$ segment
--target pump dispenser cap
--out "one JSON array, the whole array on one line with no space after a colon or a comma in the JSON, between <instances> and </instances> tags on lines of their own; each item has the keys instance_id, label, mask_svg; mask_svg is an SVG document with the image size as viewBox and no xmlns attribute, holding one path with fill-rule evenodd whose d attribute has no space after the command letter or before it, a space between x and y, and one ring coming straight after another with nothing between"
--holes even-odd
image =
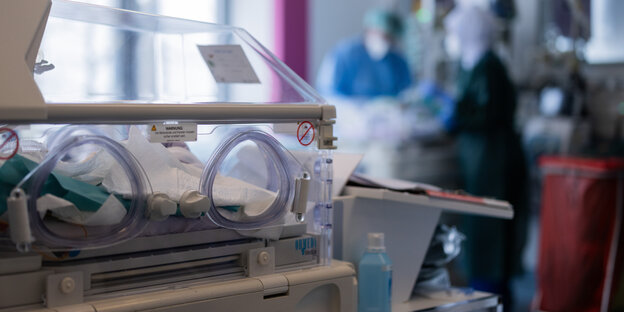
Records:
<instances>
[{"instance_id":1,"label":"pump dispenser cap","mask_svg":"<svg viewBox=\"0 0 624 312\"><path fill-rule=\"evenodd\" d=\"M384 252L385 250L384 237L384 233L368 233L368 250L371 251Z\"/></svg>"}]
</instances>

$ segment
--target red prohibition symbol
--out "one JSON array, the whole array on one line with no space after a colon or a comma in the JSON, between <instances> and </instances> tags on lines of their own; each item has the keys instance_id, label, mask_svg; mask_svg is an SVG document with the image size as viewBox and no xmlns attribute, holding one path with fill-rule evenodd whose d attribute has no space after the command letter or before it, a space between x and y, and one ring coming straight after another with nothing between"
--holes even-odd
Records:
<instances>
[{"instance_id":1,"label":"red prohibition symbol","mask_svg":"<svg viewBox=\"0 0 624 312\"><path fill-rule=\"evenodd\" d=\"M0 153L0 160L6 160L10 159L16 155L19 148L19 139L17 133L11 129L3 126L0 130L0 151L2 151L6 146L10 146L13 141L15 145L9 154Z\"/></svg>"},{"instance_id":2,"label":"red prohibition symbol","mask_svg":"<svg viewBox=\"0 0 624 312\"><path fill-rule=\"evenodd\" d=\"M297 138L301 145L306 146L310 145L314 140L315 138L315 131L314 127L312 123L308 121L305 121L300 123L297 129Z\"/></svg>"}]
</instances>

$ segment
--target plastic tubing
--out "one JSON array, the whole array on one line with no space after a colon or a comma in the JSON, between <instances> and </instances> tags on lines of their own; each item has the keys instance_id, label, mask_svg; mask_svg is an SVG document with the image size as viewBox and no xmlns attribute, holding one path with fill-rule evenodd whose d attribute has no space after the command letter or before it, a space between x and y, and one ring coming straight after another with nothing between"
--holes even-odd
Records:
<instances>
[{"instance_id":1,"label":"plastic tubing","mask_svg":"<svg viewBox=\"0 0 624 312\"><path fill-rule=\"evenodd\" d=\"M72 136L54 147L52 152L18 184L17 188L21 187L27 180L32 179L27 191L30 196L28 203L28 213L33 234L39 242L52 249L56 248L63 249L68 247L84 249L96 247L103 247L115 244L135 237L140 234L148 222L146 217L146 202L148 191L140 166L132 154L119 143L107 137L95 135ZM108 152L116 159L128 176L133 196L130 208L119 224L107 226L108 230L99 232L104 234L95 235L85 238L68 238L57 234L47 228L37 211L36 202L41 192L43 186L59 160L63 158L69 150L87 144L96 144Z\"/></svg>"},{"instance_id":2,"label":"plastic tubing","mask_svg":"<svg viewBox=\"0 0 624 312\"><path fill-rule=\"evenodd\" d=\"M294 195L294 178L290 171L288 164L291 157L282 145L272 136L262 131L256 130L248 130L237 134L224 141L215 151L203 171L200 183L200 193L210 198L211 205L206 214L217 225L226 228L238 230L246 230L257 229L278 220L286 213L288 203ZM266 155L267 165L275 169L276 173L275 180L278 191L276 199L273 202L263 213L248 220L231 220L220 214L215 205L212 196L212 191L214 186L214 182L222 163L226 157L236 146L245 141L250 141L256 143L261 150Z\"/></svg>"},{"instance_id":3,"label":"plastic tubing","mask_svg":"<svg viewBox=\"0 0 624 312\"><path fill-rule=\"evenodd\" d=\"M46 143L46 147L48 148L48 151L52 151L64 140L68 137L73 136L78 136L74 133L81 131L88 132L88 135L95 135L106 136L101 130L94 126L88 125L67 125L50 134L49 138Z\"/></svg>"}]
</instances>

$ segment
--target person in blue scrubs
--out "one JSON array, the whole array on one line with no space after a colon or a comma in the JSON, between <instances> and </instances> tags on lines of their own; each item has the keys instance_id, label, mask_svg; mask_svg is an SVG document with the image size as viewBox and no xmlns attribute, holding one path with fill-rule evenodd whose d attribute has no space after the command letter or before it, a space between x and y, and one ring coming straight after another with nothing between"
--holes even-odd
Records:
<instances>
[{"instance_id":1,"label":"person in blue scrubs","mask_svg":"<svg viewBox=\"0 0 624 312\"><path fill-rule=\"evenodd\" d=\"M395 44L403 32L403 26L400 18L394 13L379 9L372 9L365 16L364 23L365 31L363 35L347 39L339 43L325 59L322 64L317 78L317 88L322 95L329 96L342 96L346 97L371 98L382 96L396 96L411 84L411 74L407 63L403 55L396 49Z\"/></svg>"}]
</instances>

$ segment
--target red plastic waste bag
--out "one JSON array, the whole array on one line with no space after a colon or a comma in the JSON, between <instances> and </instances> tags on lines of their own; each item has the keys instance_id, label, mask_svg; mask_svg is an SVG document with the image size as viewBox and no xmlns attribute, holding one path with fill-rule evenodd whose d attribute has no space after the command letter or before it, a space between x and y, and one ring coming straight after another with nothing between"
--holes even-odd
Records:
<instances>
[{"instance_id":1,"label":"red plastic waste bag","mask_svg":"<svg viewBox=\"0 0 624 312\"><path fill-rule=\"evenodd\" d=\"M592 159L561 157L543 157L540 161L543 177L540 242L540 252L538 266L538 308L543 311L606 311L620 283L621 275L621 253L618 258L618 250L622 250L622 208L624 201L624 159Z\"/></svg>"}]
</instances>

